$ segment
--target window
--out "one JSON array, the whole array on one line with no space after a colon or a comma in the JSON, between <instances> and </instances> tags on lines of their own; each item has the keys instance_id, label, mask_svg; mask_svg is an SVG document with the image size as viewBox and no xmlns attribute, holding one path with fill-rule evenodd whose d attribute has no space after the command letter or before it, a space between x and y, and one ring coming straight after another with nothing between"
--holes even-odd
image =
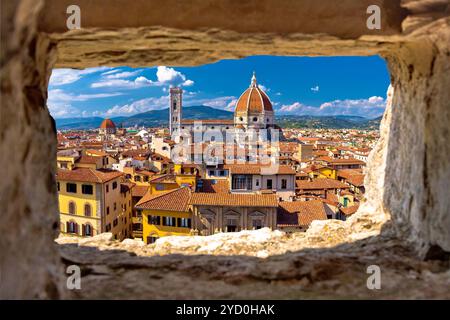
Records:
<instances>
[{"instance_id":1,"label":"window","mask_svg":"<svg viewBox=\"0 0 450 320\"><path fill-rule=\"evenodd\" d=\"M153 225L160 225L160 216L155 216L149 215L148 218L148 224Z\"/></svg>"},{"instance_id":2,"label":"window","mask_svg":"<svg viewBox=\"0 0 450 320\"><path fill-rule=\"evenodd\" d=\"M74 202L72 201L70 201L68 205L68 208L69 214L74 215L76 214L76 206Z\"/></svg>"},{"instance_id":3,"label":"window","mask_svg":"<svg viewBox=\"0 0 450 320\"><path fill-rule=\"evenodd\" d=\"M115 201L113 205L114 211L118 210L117 209L117 205Z\"/></svg>"},{"instance_id":4,"label":"window","mask_svg":"<svg viewBox=\"0 0 450 320\"><path fill-rule=\"evenodd\" d=\"M67 183L66 186L66 192L71 193L77 193L77 185L74 183Z\"/></svg>"},{"instance_id":5,"label":"window","mask_svg":"<svg viewBox=\"0 0 450 320\"><path fill-rule=\"evenodd\" d=\"M136 176L138 175L134 176L134 181L138 182L142 181L141 180L140 176Z\"/></svg>"},{"instance_id":6,"label":"window","mask_svg":"<svg viewBox=\"0 0 450 320\"><path fill-rule=\"evenodd\" d=\"M173 102L173 110L176 110L177 109L177 105L176 102Z\"/></svg>"},{"instance_id":7,"label":"window","mask_svg":"<svg viewBox=\"0 0 450 320\"><path fill-rule=\"evenodd\" d=\"M93 236L93 229L91 225L89 224L85 224L87 225L83 225L82 232L83 232L83 236Z\"/></svg>"},{"instance_id":8,"label":"window","mask_svg":"<svg viewBox=\"0 0 450 320\"><path fill-rule=\"evenodd\" d=\"M132 231L142 231L142 224L138 223L133 223L132 226Z\"/></svg>"},{"instance_id":9,"label":"window","mask_svg":"<svg viewBox=\"0 0 450 320\"><path fill-rule=\"evenodd\" d=\"M158 238L159 237L150 236L148 237L147 238L147 244L151 244L155 243Z\"/></svg>"},{"instance_id":10,"label":"window","mask_svg":"<svg viewBox=\"0 0 450 320\"><path fill-rule=\"evenodd\" d=\"M262 221L259 219L254 219L252 222L253 229L256 230L261 229L262 227Z\"/></svg>"},{"instance_id":11,"label":"window","mask_svg":"<svg viewBox=\"0 0 450 320\"><path fill-rule=\"evenodd\" d=\"M157 184L156 186L156 190L160 191L164 190L164 185L162 184Z\"/></svg>"},{"instance_id":12,"label":"window","mask_svg":"<svg viewBox=\"0 0 450 320\"><path fill-rule=\"evenodd\" d=\"M117 218L113 220L113 227L116 227L118 224L118 219Z\"/></svg>"},{"instance_id":13,"label":"window","mask_svg":"<svg viewBox=\"0 0 450 320\"><path fill-rule=\"evenodd\" d=\"M220 176L225 176L225 171L224 170L220 170L219 175Z\"/></svg>"},{"instance_id":14,"label":"window","mask_svg":"<svg viewBox=\"0 0 450 320\"><path fill-rule=\"evenodd\" d=\"M237 219L227 219L226 233L227 232L236 232L237 230Z\"/></svg>"},{"instance_id":15,"label":"window","mask_svg":"<svg viewBox=\"0 0 450 320\"><path fill-rule=\"evenodd\" d=\"M57 182L57 190L59 193L60 189L60 182Z\"/></svg>"},{"instance_id":16,"label":"window","mask_svg":"<svg viewBox=\"0 0 450 320\"><path fill-rule=\"evenodd\" d=\"M78 234L78 224L72 221L71 222L67 222L66 224L67 232L68 233Z\"/></svg>"},{"instance_id":17,"label":"window","mask_svg":"<svg viewBox=\"0 0 450 320\"><path fill-rule=\"evenodd\" d=\"M267 189L272 189L272 179L268 179L267 182Z\"/></svg>"},{"instance_id":18,"label":"window","mask_svg":"<svg viewBox=\"0 0 450 320\"><path fill-rule=\"evenodd\" d=\"M144 182L148 182L149 181L149 177L148 176L144 176L143 179Z\"/></svg>"},{"instance_id":19,"label":"window","mask_svg":"<svg viewBox=\"0 0 450 320\"><path fill-rule=\"evenodd\" d=\"M105 228L106 232L109 232L111 229L111 224L107 224Z\"/></svg>"},{"instance_id":20,"label":"window","mask_svg":"<svg viewBox=\"0 0 450 320\"><path fill-rule=\"evenodd\" d=\"M191 226L191 219L189 218L178 218L177 225L179 227L190 228Z\"/></svg>"},{"instance_id":21,"label":"window","mask_svg":"<svg viewBox=\"0 0 450 320\"><path fill-rule=\"evenodd\" d=\"M175 226L175 218L173 217L163 217L163 226Z\"/></svg>"},{"instance_id":22,"label":"window","mask_svg":"<svg viewBox=\"0 0 450 320\"><path fill-rule=\"evenodd\" d=\"M239 117L239 121L243 122L241 121L243 121L243 117Z\"/></svg>"},{"instance_id":23,"label":"window","mask_svg":"<svg viewBox=\"0 0 450 320\"><path fill-rule=\"evenodd\" d=\"M257 117L253 117L253 122L257 122L258 118L257 120Z\"/></svg>"},{"instance_id":24,"label":"window","mask_svg":"<svg viewBox=\"0 0 450 320\"><path fill-rule=\"evenodd\" d=\"M268 119L270 118L265 119L267 120L267 122L271 121Z\"/></svg>"},{"instance_id":25,"label":"window","mask_svg":"<svg viewBox=\"0 0 450 320\"><path fill-rule=\"evenodd\" d=\"M67 169L68 167L67 163L66 162L62 162L61 164L60 162L60 167L63 169Z\"/></svg>"},{"instance_id":26,"label":"window","mask_svg":"<svg viewBox=\"0 0 450 320\"><path fill-rule=\"evenodd\" d=\"M282 179L281 182L281 189L287 189L287 179Z\"/></svg>"},{"instance_id":27,"label":"window","mask_svg":"<svg viewBox=\"0 0 450 320\"><path fill-rule=\"evenodd\" d=\"M259 179L256 179L256 183L255 183L258 188L259 186Z\"/></svg>"},{"instance_id":28,"label":"window","mask_svg":"<svg viewBox=\"0 0 450 320\"><path fill-rule=\"evenodd\" d=\"M85 194L93 194L93 187L94 186L90 185L83 184L82 187L82 193Z\"/></svg>"},{"instance_id":29,"label":"window","mask_svg":"<svg viewBox=\"0 0 450 320\"><path fill-rule=\"evenodd\" d=\"M90 217L92 213L91 210L91 205L87 203L86 203L84 207L84 215Z\"/></svg>"},{"instance_id":30,"label":"window","mask_svg":"<svg viewBox=\"0 0 450 320\"><path fill-rule=\"evenodd\" d=\"M110 185L106 184L106 192L109 192L109 186Z\"/></svg>"},{"instance_id":31,"label":"window","mask_svg":"<svg viewBox=\"0 0 450 320\"><path fill-rule=\"evenodd\" d=\"M113 182L112 184L112 188L113 190L118 188L116 187L118 186L117 182Z\"/></svg>"},{"instance_id":32,"label":"window","mask_svg":"<svg viewBox=\"0 0 450 320\"><path fill-rule=\"evenodd\" d=\"M210 176L214 176L215 175L215 171L213 170L209 170L209 174Z\"/></svg>"},{"instance_id":33,"label":"window","mask_svg":"<svg viewBox=\"0 0 450 320\"><path fill-rule=\"evenodd\" d=\"M109 205L106 209L106 213L108 216L110 212Z\"/></svg>"},{"instance_id":34,"label":"window","mask_svg":"<svg viewBox=\"0 0 450 320\"><path fill-rule=\"evenodd\" d=\"M251 190L252 188L252 179L251 175L233 175L232 182L232 189L239 190Z\"/></svg>"}]
</instances>

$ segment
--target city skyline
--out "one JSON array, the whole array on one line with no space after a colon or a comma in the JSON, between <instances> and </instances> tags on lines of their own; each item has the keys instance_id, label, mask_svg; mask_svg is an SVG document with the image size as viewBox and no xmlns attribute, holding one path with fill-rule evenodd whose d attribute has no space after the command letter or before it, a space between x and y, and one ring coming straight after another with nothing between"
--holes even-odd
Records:
<instances>
[{"instance_id":1,"label":"city skyline","mask_svg":"<svg viewBox=\"0 0 450 320\"><path fill-rule=\"evenodd\" d=\"M169 103L168 88L172 86L179 86L184 89L184 106L204 105L219 109L233 111L240 93L249 85L252 72L257 72L258 84L269 96L278 115L289 114L323 116L334 115L351 115L372 118L380 116L384 111L386 91L389 84L389 76L384 59L377 56L363 57L329 57L325 58L260 56L255 56L237 60L223 60L216 63L193 67L172 67L162 66L147 68L114 67L100 67L81 70L67 69L55 69L52 74L49 85L48 107L53 117L62 118L98 116L103 117L128 116L147 111L166 109Z\"/></svg>"}]
</instances>

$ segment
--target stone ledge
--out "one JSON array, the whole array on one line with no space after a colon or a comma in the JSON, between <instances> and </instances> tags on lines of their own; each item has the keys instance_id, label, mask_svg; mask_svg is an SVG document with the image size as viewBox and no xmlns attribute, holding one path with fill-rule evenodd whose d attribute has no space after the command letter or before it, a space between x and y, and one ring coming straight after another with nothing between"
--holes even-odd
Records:
<instances>
[{"instance_id":1,"label":"stone ledge","mask_svg":"<svg viewBox=\"0 0 450 320\"><path fill-rule=\"evenodd\" d=\"M83 275L81 291L68 292L69 298L144 299L284 299L395 298L449 298L450 272L448 262L419 260L403 242L391 236L388 228L381 229L386 220L384 215L358 213L345 222L335 220L315 221L307 232L289 235L282 232L265 229L228 234L219 234L203 237L168 237L158 240L154 245L144 245L141 241L127 240L120 242L111 240L111 234L103 234L87 239L61 237L56 240L64 263L81 265ZM379 265L382 273L382 290L367 290L367 265Z\"/></svg>"}]
</instances>

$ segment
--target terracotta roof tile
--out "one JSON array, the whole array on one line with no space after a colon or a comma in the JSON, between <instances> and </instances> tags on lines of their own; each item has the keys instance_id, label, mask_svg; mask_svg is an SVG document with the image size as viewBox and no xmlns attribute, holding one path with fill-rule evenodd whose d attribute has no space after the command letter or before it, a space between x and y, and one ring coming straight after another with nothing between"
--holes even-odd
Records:
<instances>
[{"instance_id":1,"label":"terracotta roof tile","mask_svg":"<svg viewBox=\"0 0 450 320\"><path fill-rule=\"evenodd\" d=\"M229 169L231 174L250 174L259 175L264 174L262 175L283 174L294 174L296 173L294 169L287 165L283 165L273 166L274 171L272 171L272 167L270 165L252 164L233 164L231 165L225 165L224 168Z\"/></svg>"},{"instance_id":2,"label":"terracotta roof tile","mask_svg":"<svg viewBox=\"0 0 450 320\"><path fill-rule=\"evenodd\" d=\"M149 188L148 186L140 186L138 185L133 188L132 189L132 197L143 197L147 192Z\"/></svg>"},{"instance_id":3,"label":"terracotta roof tile","mask_svg":"<svg viewBox=\"0 0 450 320\"><path fill-rule=\"evenodd\" d=\"M311 181L307 180L297 180L296 183L296 188L302 190L310 190L331 189L345 189L349 188L349 186L337 180L325 178L319 178Z\"/></svg>"},{"instance_id":4,"label":"terracotta roof tile","mask_svg":"<svg viewBox=\"0 0 450 320\"><path fill-rule=\"evenodd\" d=\"M292 225L309 226L313 220L327 220L327 216L324 203L318 200L311 200L309 201L288 201L280 202L280 209L277 216L277 224L284 225Z\"/></svg>"},{"instance_id":5,"label":"terracotta roof tile","mask_svg":"<svg viewBox=\"0 0 450 320\"><path fill-rule=\"evenodd\" d=\"M189 204L196 205L223 206L250 207L277 207L278 203L276 195L249 194L215 193L193 193Z\"/></svg>"},{"instance_id":6,"label":"terracotta roof tile","mask_svg":"<svg viewBox=\"0 0 450 320\"><path fill-rule=\"evenodd\" d=\"M76 168L72 170L58 169L56 176L57 180L70 181L86 182L99 183L104 183L111 180L119 177L123 175L123 173L118 171L105 169L97 169L97 170L89 168Z\"/></svg>"},{"instance_id":7,"label":"terracotta roof tile","mask_svg":"<svg viewBox=\"0 0 450 320\"><path fill-rule=\"evenodd\" d=\"M156 194L151 194L149 190L140 201L136 204L135 208L140 209L146 209L161 210L183 212L188 212L189 208L189 200L191 196L191 192L189 188L183 186L182 188L171 190Z\"/></svg>"}]
</instances>

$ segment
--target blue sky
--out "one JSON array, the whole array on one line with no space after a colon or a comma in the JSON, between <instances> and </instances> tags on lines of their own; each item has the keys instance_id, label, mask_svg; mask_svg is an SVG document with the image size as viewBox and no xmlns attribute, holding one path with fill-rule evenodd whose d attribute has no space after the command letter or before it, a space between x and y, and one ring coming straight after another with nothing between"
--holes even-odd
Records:
<instances>
[{"instance_id":1,"label":"blue sky","mask_svg":"<svg viewBox=\"0 0 450 320\"><path fill-rule=\"evenodd\" d=\"M50 80L48 104L51 114L56 118L100 116L104 117L127 116L146 111L168 108L168 87L173 86L182 86L184 90L184 105L206 105L217 108L233 111L236 101L244 90L249 86L252 74L255 70L258 83L269 96L274 106L276 114L329 115L356 115L371 118L381 115L384 110L386 94L390 81L385 61L378 56L362 57L293 57L255 56L237 60L223 60L216 63L195 67L172 67L162 66L146 68L112 67L91 68L82 70L66 69L54 69Z\"/></svg>"}]
</instances>

